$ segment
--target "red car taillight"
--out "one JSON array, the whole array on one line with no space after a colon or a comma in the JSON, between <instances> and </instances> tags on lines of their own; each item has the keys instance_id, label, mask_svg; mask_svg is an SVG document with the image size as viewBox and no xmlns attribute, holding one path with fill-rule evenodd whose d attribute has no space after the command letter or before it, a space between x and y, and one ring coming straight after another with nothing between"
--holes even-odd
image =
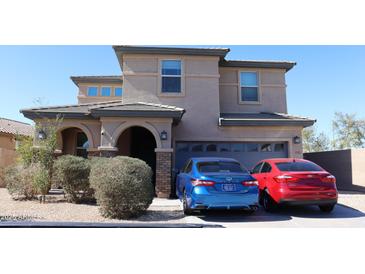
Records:
<instances>
[{"instance_id":1,"label":"red car taillight","mask_svg":"<svg viewBox=\"0 0 365 274\"><path fill-rule=\"evenodd\" d=\"M252 186L258 186L258 181L254 180L250 181L244 181L240 183L244 186L249 186L247 187Z\"/></svg>"},{"instance_id":2,"label":"red car taillight","mask_svg":"<svg viewBox=\"0 0 365 274\"><path fill-rule=\"evenodd\" d=\"M297 179L289 175L278 175L280 176L276 176L275 175L274 180L279 183L283 183L296 182L297 180Z\"/></svg>"},{"instance_id":3,"label":"red car taillight","mask_svg":"<svg viewBox=\"0 0 365 274\"><path fill-rule=\"evenodd\" d=\"M335 176L331 175L327 175L329 176L322 177L321 180L322 182L329 183L336 183L336 179Z\"/></svg>"},{"instance_id":4,"label":"red car taillight","mask_svg":"<svg viewBox=\"0 0 365 274\"><path fill-rule=\"evenodd\" d=\"M211 181L200 180L196 179L191 179L191 182L193 186L214 186L215 182Z\"/></svg>"}]
</instances>

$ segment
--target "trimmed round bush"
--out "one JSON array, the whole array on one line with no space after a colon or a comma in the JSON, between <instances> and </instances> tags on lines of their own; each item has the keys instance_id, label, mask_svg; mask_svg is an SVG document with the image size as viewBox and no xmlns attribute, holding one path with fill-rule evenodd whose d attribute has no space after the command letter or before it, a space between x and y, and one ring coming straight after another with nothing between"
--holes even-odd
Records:
<instances>
[{"instance_id":1,"label":"trimmed round bush","mask_svg":"<svg viewBox=\"0 0 365 274\"><path fill-rule=\"evenodd\" d=\"M109 218L126 219L139 216L145 212L152 202L154 195L154 188L152 182L152 170L143 160L122 156L112 158L102 158L92 160L90 178L91 187L95 190L95 197L100 208L100 211L103 216Z\"/></svg>"},{"instance_id":2,"label":"trimmed round bush","mask_svg":"<svg viewBox=\"0 0 365 274\"><path fill-rule=\"evenodd\" d=\"M89 180L90 170L90 164L89 160L80 157L69 155L65 155L58 158L54 163L54 178L63 188L65 192L67 200L73 203L78 203L84 201L90 201L93 197L93 191L90 186Z\"/></svg>"},{"instance_id":3,"label":"trimmed round bush","mask_svg":"<svg viewBox=\"0 0 365 274\"><path fill-rule=\"evenodd\" d=\"M41 168L39 164L32 164L26 167L21 165L11 166L6 169L4 179L8 190L13 199L17 200L20 199L27 199L25 200L33 199L37 195L37 191L34 185L34 181L37 175L41 172Z\"/></svg>"}]
</instances>

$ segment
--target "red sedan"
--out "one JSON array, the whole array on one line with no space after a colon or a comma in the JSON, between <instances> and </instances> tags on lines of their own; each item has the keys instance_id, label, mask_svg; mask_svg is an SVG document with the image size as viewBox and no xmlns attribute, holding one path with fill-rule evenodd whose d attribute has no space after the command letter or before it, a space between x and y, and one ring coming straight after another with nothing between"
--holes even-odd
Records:
<instances>
[{"instance_id":1,"label":"red sedan","mask_svg":"<svg viewBox=\"0 0 365 274\"><path fill-rule=\"evenodd\" d=\"M318 205L322 212L331 212L337 203L338 195L335 177L319 166L309 161L301 159L289 159L269 159L259 162L254 168L251 173L259 183L259 201L266 211L273 211L279 204L302 205Z\"/></svg>"}]
</instances>

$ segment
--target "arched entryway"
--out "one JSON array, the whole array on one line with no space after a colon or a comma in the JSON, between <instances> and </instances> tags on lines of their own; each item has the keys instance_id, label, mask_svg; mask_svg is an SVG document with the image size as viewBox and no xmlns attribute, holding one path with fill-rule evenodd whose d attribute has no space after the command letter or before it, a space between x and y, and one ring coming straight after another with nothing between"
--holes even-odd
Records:
<instances>
[{"instance_id":1,"label":"arched entryway","mask_svg":"<svg viewBox=\"0 0 365 274\"><path fill-rule=\"evenodd\" d=\"M156 156L155 152L156 146L156 141L154 136L151 131L143 127L137 126L133 126L124 130L120 135L117 142L117 146L118 150L117 155L127 156L140 159L144 161L152 168L153 172L153 183L155 186L156 162Z\"/></svg>"},{"instance_id":2,"label":"arched entryway","mask_svg":"<svg viewBox=\"0 0 365 274\"><path fill-rule=\"evenodd\" d=\"M63 129L60 133L59 140L60 144L59 145L63 154L66 154L78 156L82 157L87 158L87 150L89 147L89 141L87 135L80 129L76 127L71 127L69 128Z\"/></svg>"}]
</instances>

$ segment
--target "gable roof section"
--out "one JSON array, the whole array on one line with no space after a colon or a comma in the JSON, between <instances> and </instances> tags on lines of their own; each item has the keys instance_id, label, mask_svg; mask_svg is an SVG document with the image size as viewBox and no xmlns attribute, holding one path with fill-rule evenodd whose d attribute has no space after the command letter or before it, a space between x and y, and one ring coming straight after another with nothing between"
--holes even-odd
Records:
<instances>
[{"instance_id":1,"label":"gable roof section","mask_svg":"<svg viewBox=\"0 0 365 274\"><path fill-rule=\"evenodd\" d=\"M222 126L299 126L306 127L311 126L317 121L311 118L295 116L281 113L276 113L262 112L260 113L221 113L219 120L219 125Z\"/></svg>"},{"instance_id":2,"label":"gable roof section","mask_svg":"<svg viewBox=\"0 0 365 274\"><path fill-rule=\"evenodd\" d=\"M259 60L225 60L226 55L230 52L230 48L193 48L171 47L162 47L140 46L133 46L122 45L118 46L112 46L116 54L121 68L122 68L123 58L123 54L149 54L172 55L184 55L207 56L216 56L220 57L219 67L229 67L252 68L273 68L284 69L288 71L294 67L297 63L290 61L281 61Z\"/></svg>"},{"instance_id":3,"label":"gable roof section","mask_svg":"<svg viewBox=\"0 0 365 274\"><path fill-rule=\"evenodd\" d=\"M218 56L222 61L227 54L230 50L229 48L194 48L172 47L162 47L140 46L115 45L113 48L118 59L120 67L123 71L123 54L147 54L170 55L182 55L203 56Z\"/></svg>"},{"instance_id":4,"label":"gable roof section","mask_svg":"<svg viewBox=\"0 0 365 274\"><path fill-rule=\"evenodd\" d=\"M18 135L17 134L25 136L32 136L34 131L32 126L29 124L9 119L4 118L0 118L0 132L14 135Z\"/></svg>"},{"instance_id":5,"label":"gable roof section","mask_svg":"<svg viewBox=\"0 0 365 274\"><path fill-rule=\"evenodd\" d=\"M121 100L113 101L73 105L59 106L42 108L26 109L21 110L24 116L31 119L42 118L54 118L58 116L65 118L73 118L92 119L102 117L160 117L173 118L175 123L180 121L185 111L184 109L172 106L142 102L128 103L124 103Z\"/></svg>"},{"instance_id":6,"label":"gable roof section","mask_svg":"<svg viewBox=\"0 0 365 274\"><path fill-rule=\"evenodd\" d=\"M71 79L75 84L75 85L79 86L80 83L103 83L108 84L106 83L117 84L121 84L123 83L122 76L118 76L114 75L116 76L72 76L70 77Z\"/></svg>"},{"instance_id":7,"label":"gable roof section","mask_svg":"<svg viewBox=\"0 0 365 274\"><path fill-rule=\"evenodd\" d=\"M221 60L219 64L220 67L231 67L252 68L270 68L285 69L287 73L290 69L292 69L296 64L296 62L286 61L269 61L249 60Z\"/></svg>"}]
</instances>

